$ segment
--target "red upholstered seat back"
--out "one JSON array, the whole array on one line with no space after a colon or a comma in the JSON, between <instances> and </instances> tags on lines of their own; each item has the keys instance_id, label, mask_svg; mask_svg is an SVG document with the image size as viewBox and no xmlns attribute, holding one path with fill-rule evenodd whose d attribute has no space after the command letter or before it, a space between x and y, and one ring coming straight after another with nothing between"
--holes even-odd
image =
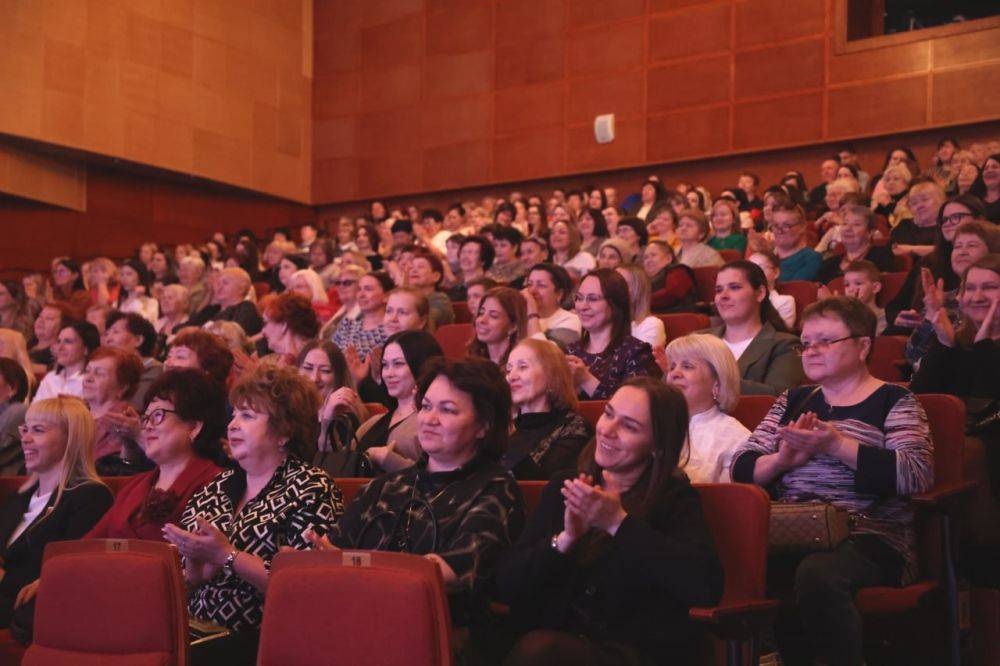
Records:
<instances>
[{"instance_id":1,"label":"red upholstered seat back","mask_svg":"<svg viewBox=\"0 0 1000 666\"><path fill-rule=\"evenodd\" d=\"M370 478L336 478L335 482L342 492L345 505L353 501L356 497L372 479Z\"/></svg>"},{"instance_id":2,"label":"red upholstered seat back","mask_svg":"<svg viewBox=\"0 0 1000 666\"><path fill-rule=\"evenodd\" d=\"M454 315L454 323L460 324L465 323L472 323L473 319L472 313L469 310L468 303L464 301L454 302L452 304Z\"/></svg>"},{"instance_id":3,"label":"red upholstered seat back","mask_svg":"<svg viewBox=\"0 0 1000 666\"><path fill-rule=\"evenodd\" d=\"M725 571L725 587L722 603L726 604L742 600L761 599L765 593L767 553L767 541L770 507L768 495L759 487L746 484L695 484L699 493L704 514L714 537L716 549Z\"/></svg>"},{"instance_id":4,"label":"red upholstered seat back","mask_svg":"<svg viewBox=\"0 0 1000 666\"><path fill-rule=\"evenodd\" d=\"M963 450L965 439L965 427L966 413L965 404L956 396L941 394L918 394L917 397L927 414L934 446L934 483L936 487L961 481L963 477Z\"/></svg>"},{"instance_id":5,"label":"red upholstered seat back","mask_svg":"<svg viewBox=\"0 0 1000 666\"><path fill-rule=\"evenodd\" d=\"M818 283L798 280L792 280L794 281L780 282L775 286L778 293L785 295L790 295L794 298L796 306L796 323L801 322L801 316L804 309L809 305L817 300Z\"/></svg>"},{"instance_id":6,"label":"red upholstered seat back","mask_svg":"<svg viewBox=\"0 0 1000 666\"><path fill-rule=\"evenodd\" d=\"M353 664L406 664L410 666L437 666L450 664L450 619L442 581L436 565L422 557L395 553L353 553L346 551L281 553L274 561L266 601L260 643L259 666L318 666L332 663ZM363 566L351 566L348 562L357 557Z\"/></svg>"},{"instance_id":7,"label":"red upholstered seat back","mask_svg":"<svg viewBox=\"0 0 1000 666\"><path fill-rule=\"evenodd\" d=\"M125 540L89 540L51 543L46 549L36 604L34 643L28 650L23 663L32 665L82 663L87 656L102 656L102 664L162 663L181 664L187 663L187 619L185 595L177 550L168 544Z\"/></svg>"},{"instance_id":8,"label":"red upholstered seat back","mask_svg":"<svg viewBox=\"0 0 1000 666\"><path fill-rule=\"evenodd\" d=\"M757 395L741 396L736 406L732 411L730 415L741 423L751 431L755 430L773 405L775 398L771 396Z\"/></svg>"},{"instance_id":9,"label":"red upholstered seat back","mask_svg":"<svg viewBox=\"0 0 1000 666\"><path fill-rule=\"evenodd\" d=\"M699 301L709 304L714 303L714 299L716 282L716 278L720 267L712 266L693 268L696 289Z\"/></svg>"},{"instance_id":10,"label":"red upholstered seat back","mask_svg":"<svg viewBox=\"0 0 1000 666\"><path fill-rule=\"evenodd\" d=\"M588 401L580 401L575 411L588 421L592 427L596 427L597 421L603 413L607 400L590 400Z\"/></svg>"},{"instance_id":11,"label":"red upholstered seat back","mask_svg":"<svg viewBox=\"0 0 1000 666\"><path fill-rule=\"evenodd\" d=\"M656 315L664 324L666 332L666 338L668 342L672 340L709 327L711 322L707 315L696 313L671 313L669 314L660 314Z\"/></svg>"},{"instance_id":12,"label":"red upholstered seat back","mask_svg":"<svg viewBox=\"0 0 1000 666\"><path fill-rule=\"evenodd\" d=\"M433 332L436 339L441 346L446 358L461 358L465 356L468 343L472 339L474 332L472 324L468 323L456 324L447 324L440 327Z\"/></svg>"}]
</instances>

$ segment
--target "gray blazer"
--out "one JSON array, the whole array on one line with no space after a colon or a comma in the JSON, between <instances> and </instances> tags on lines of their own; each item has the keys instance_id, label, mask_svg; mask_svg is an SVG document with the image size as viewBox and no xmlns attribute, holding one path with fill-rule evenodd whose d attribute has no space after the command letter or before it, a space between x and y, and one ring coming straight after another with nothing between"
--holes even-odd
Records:
<instances>
[{"instance_id":1,"label":"gray blazer","mask_svg":"<svg viewBox=\"0 0 1000 666\"><path fill-rule=\"evenodd\" d=\"M19 474L24 462L23 453L20 443L20 435L18 428L24 421L27 406L23 403L8 403L0 405L0 476L11 476Z\"/></svg>"},{"instance_id":2,"label":"gray blazer","mask_svg":"<svg viewBox=\"0 0 1000 666\"><path fill-rule=\"evenodd\" d=\"M764 322L763 327L738 360L738 365L742 379L740 392L745 395L778 395L789 388L800 385L804 379L801 360L794 347L800 342L796 336L776 331L770 323ZM699 332L713 335L721 339L725 331L725 325L703 330Z\"/></svg>"}]
</instances>

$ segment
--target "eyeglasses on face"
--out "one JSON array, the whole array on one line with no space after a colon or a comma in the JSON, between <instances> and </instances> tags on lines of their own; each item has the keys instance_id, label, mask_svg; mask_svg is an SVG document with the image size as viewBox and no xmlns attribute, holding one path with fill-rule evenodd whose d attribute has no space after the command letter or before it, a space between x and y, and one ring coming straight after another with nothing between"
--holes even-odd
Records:
<instances>
[{"instance_id":1,"label":"eyeglasses on face","mask_svg":"<svg viewBox=\"0 0 1000 666\"><path fill-rule=\"evenodd\" d=\"M164 408L157 408L151 412L144 414L140 417L140 424L144 427L148 425L157 426L161 425L164 420L167 413L172 413L176 415L177 411Z\"/></svg>"},{"instance_id":2,"label":"eyeglasses on face","mask_svg":"<svg viewBox=\"0 0 1000 666\"><path fill-rule=\"evenodd\" d=\"M579 304L584 302L592 304L600 302L605 300L603 296L597 294L593 294L583 295L578 293L574 295L574 302Z\"/></svg>"},{"instance_id":3,"label":"eyeglasses on face","mask_svg":"<svg viewBox=\"0 0 1000 666\"><path fill-rule=\"evenodd\" d=\"M801 340L795 347L795 351L800 355L804 355L806 352L813 351L820 353L827 351L833 345L850 339L854 339L865 336L852 335L832 340L823 340L811 341Z\"/></svg>"},{"instance_id":4,"label":"eyeglasses on face","mask_svg":"<svg viewBox=\"0 0 1000 666\"><path fill-rule=\"evenodd\" d=\"M773 224L768 227L772 232L781 233L786 233L792 229L802 224L801 220L800 222L797 222L789 224Z\"/></svg>"}]
</instances>

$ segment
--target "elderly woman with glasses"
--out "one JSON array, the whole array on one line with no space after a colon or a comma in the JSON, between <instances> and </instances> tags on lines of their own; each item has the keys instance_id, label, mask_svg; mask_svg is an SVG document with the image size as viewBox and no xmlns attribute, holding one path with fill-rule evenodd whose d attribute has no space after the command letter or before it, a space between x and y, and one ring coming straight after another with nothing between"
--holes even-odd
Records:
<instances>
[{"instance_id":1,"label":"elderly woman with glasses","mask_svg":"<svg viewBox=\"0 0 1000 666\"><path fill-rule=\"evenodd\" d=\"M797 280L815 281L822 267L822 256L806 244L805 214L801 207L791 202L779 202L772 209L772 221L769 226L774 238L774 252L781 262L781 269L778 282Z\"/></svg>"},{"instance_id":2,"label":"elderly woman with glasses","mask_svg":"<svg viewBox=\"0 0 1000 666\"><path fill-rule=\"evenodd\" d=\"M811 658L830 664L862 664L861 617L854 603L854 594L862 587L906 584L917 574L913 508L907 496L927 491L933 484L933 450L927 418L918 400L908 389L873 378L866 366L875 335L876 319L871 310L857 299L834 297L811 304L802 315L801 353L806 376L813 384L784 391L747 442L733 455L732 480L767 487L779 502L821 501L847 511L851 517L850 538L829 551L815 552L777 569L793 572L794 604L777 624L779 644L785 663L808 663Z\"/></svg>"}]
</instances>

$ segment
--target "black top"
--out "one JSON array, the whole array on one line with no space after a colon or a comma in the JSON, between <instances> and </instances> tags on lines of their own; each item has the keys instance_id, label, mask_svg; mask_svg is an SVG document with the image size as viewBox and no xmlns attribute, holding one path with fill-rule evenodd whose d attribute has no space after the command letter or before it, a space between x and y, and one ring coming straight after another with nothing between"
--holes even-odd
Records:
<instances>
[{"instance_id":1,"label":"black top","mask_svg":"<svg viewBox=\"0 0 1000 666\"><path fill-rule=\"evenodd\" d=\"M910 388L916 393L941 393L952 394L962 398L966 402L969 431L978 431L984 421L1000 412L1000 382L997 378L1000 373L1000 347L995 340L983 340L969 347L946 347L935 338L929 350L922 358L919 369L912 378Z\"/></svg>"},{"instance_id":2,"label":"black top","mask_svg":"<svg viewBox=\"0 0 1000 666\"><path fill-rule=\"evenodd\" d=\"M523 528L525 512L523 500L513 476L501 467L479 456L459 469L446 472L429 472L425 456L413 466L375 478L355 499L329 533L330 541L337 547L423 554L436 553L453 569L459 582L448 592L456 624L468 624L471 614L483 610L492 584L495 561L500 552L510 547Z\"/></svg>"},{"instance_id":3,"label":"black top","mask_svg":"<svg viewBox=\"0 0 1000 666\"><path fill-rule=\"evenodd\" d=\"M567 469L575 469L578 457L593 435L593 429L583 417L570 409L518 415L515 419L515 430L509 438L507 449L501 458L501 464L512 472L517 480L549 480L557 472Z\"/></svg>"},{"instance_id":4,"label":"black top","mask_svg":"<svg viewBox=\"0 0 1000 666\"><path fill-rule=\"evenodd\" d=\"M933 225L925 227L921 227L917 225L911 217L900 221L892 230L890 234L890 241L894 244L925 245L934 245L937 237L937 226Z\"/></svg>"},{"instance_id":5,"label":"black top","mask_svg":"<svg viewBox=\"0 0 1000 666\"><path fill-rule=\"evenodd\" d=\"M223 309L217 304L208 305L193 315L187 325L199 327L210 321L220 320L227 321L232 321L240 325L248 336L253 336L260 332L263 326L263 321L254 304L248 301L242 301L238 304Z\"/></svg>"},{"instance_id":6,"label":"black top","mask_svg":"<svg viewBox=\"0 0 1000 666\"><path fill-rule=\"evenodd\" d=\"M984 202L985 206L986 219L992 222L1000 224L1000 199L993 202Z\"/></svg>"},{"instance_id":7,"label":"black top","mask_svg":"<svg viewBox=\"0 0 1000 666\"><path fill-rule=\"evenodd\" d=\"M861 259L872 262L882 272L892 272L894 267L894 259L890 246L884 246L870 245L868 250ZM837 253L824 258L819 274L818 281L824 284L843 275L840 265L844 255Z\"/></svg>"},{"instance_id":8,"label":"black top","mask_svg":"<svg viewBox=\"0 0 1000 666\"><path fill-rule=\"evenodd\" d=\"M53 492L46 507L26 529L8 546L8 541L22 519L37 488L37 483L23 491L7 498L0 510L0 556L4 573L0 583L0 626L5 627L9 624L15 598L20 589L40 576L44 547L51 542L79 539L93 528L113 503L113 494L104 484L89 482L65 490L57 505L53 506L58 492Z\"/></svg>"},{"instance_id":9,"label":"black top","mask_svg":"<svg viewBox=\"0 0 1000 666\"><path fill-rule=\"evenodd\" d=\"M50 346L49 348L29 350L29 359L34 363L45 366L51 369L55 365L55 360Z\"/></svg>"},{"instance_id":10,"label":"black top","mask_svg":"<svg viewBox=\"0 0 1000 666\"><path fill-rule=\"evenodd\" d=\"M723 570L716 553L713 539L702 512L698 493L684 479L672 478L645 518L631 511L613 538L602 532L591 531L565 556L551 547L551 538L563 530L565 508L560 488L576 472L568 471L557 475L549 482L518 543L500 559L497 576L500 598L511 605L513 618L523 630L546 629L581 634L595 641L623 644L641 653L650 663L677 664L695 663L691 653L697 652L699 634L687 616L690 607L715 605L723 593Z\"/></svg>"}]
</instances>

